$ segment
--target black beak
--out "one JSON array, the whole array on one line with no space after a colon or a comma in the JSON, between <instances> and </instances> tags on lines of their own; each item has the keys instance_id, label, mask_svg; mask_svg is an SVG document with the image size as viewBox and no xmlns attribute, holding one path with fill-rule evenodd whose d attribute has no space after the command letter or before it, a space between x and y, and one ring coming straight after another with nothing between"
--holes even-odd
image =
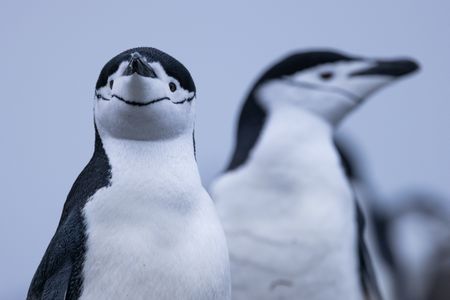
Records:
<instances>
[{"instance_id":1,"label":"black beak","mask_svg":"<svg viewBox=\"0 0 450 300\"><path fill-rule=\"evenodd\" d=\"M361 76L376 75L396 77L401 77L413 73L419 69L419 65L414 60L408 59L403 59L399 60L383 61L378 61L375 65L367 69L354 72L349 76Z\"/></svg>"},{"instance_id":2,"label":"black beak","mask_svg":"<svg viewBox=\"0 0 450 300\"><path fill-rule=\"evenodd\" d=\"M155 78L157 77L155 72L151 66L145 62L139 54L135 53L133 53L133 54L128 65L123 74L123 76L127 76L136 73L142 76L146 77Z\"/></svg>"}]
</instances>

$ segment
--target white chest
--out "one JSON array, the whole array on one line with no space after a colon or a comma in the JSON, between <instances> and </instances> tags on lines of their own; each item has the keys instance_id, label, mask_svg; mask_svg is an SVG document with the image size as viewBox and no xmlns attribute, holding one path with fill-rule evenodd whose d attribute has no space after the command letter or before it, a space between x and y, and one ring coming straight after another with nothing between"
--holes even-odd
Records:
<instances>
[{"instance_id":1,"label":"white chest","mask_svg":"<svg viewBox=\"0 0 450 300\"><path fill-rule=\"evenodd\" d=\"M316 188L308 185L286 186L282 183L279 190L266 184L260 185L248 182L248 178L255 178L256 174L244 174L233 174L239 178L224 177L213 193L217 208L228 239L233 283L233 294L235 299L260 299L301 299L326 299L359 299L359 282L357 276L356 229L354 203L349 187L343 184L339 190L335 185ZM316 288L322 286L330 287L322 290Z\"/></svg>"},{"instance_id":2,"label":"white chest","mask_svg":"<svg viewBox=\"0 0 450 300\"><path fill-rule=\"evenodd\" d=\"M227 257L226 246L223 235L212 209L207 203L206 195L199 192L184 197L195 197L196 206L188 203L195 203L186 199L186 203L176 204L181 199L173 199L170 191L157 193L151 190L129 189L114 185L97 192L83 210L87 226L87 248L83 274L84 282L82 299L226 299L227 285ZM223 295L216 298L212 295Z\"/></svg>"},{"instance_id":3,"label":"white chest","mask_svg":"<svg viewBox=\"0 0 450 300\"><path fill-rule=\"evenodd\" d=\"M185 164L176 156L165 165L161 165L161 160L155 159L151 164L142 159L133 161L133 157L127 157L122 162L106 143L106 149L112 164L112 172L111 185L97 191L84 208L83 212L86 224L87 243L83 273L83 286L81 300L122 299L229 299L230 293L229 264L225 238L211 200L201 185L193 168Z\"/></svg>"},{"instance_id":4,"label":"white chest","mask_svg":"<svg viewBox=\"0 0 450 300\"><path fill-rule=\"evenodd\" d=\"M283 137L280 132L288 133L295 124L284 130L275 130L273 138L264 141L271 133L265 132L253 155L247 163L239 169L224 175L213 186L212 195L227 236L231 260L234 299L308 299L315 300L338 299L346 300L360 299L356 244L356 220L353 193L343 173L330 139L318 140L312 139L305 145L295 146L296 137L288 137L289 140L274 140Z\"/></svg>"}]
</instances>

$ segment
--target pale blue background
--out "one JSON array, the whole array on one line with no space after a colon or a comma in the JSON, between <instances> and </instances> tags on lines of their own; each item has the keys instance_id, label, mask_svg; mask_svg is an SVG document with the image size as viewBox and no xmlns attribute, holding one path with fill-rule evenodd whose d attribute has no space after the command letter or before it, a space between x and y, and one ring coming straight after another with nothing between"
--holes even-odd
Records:
<instances>
[{"instance_id":1,"label":"pale blue background","mask_svg":"<svg viewBox=\"0 0 450 300\"><path fill-rule=\"evenodd\" d=\"M373 181L382 194L390 195L411 186L428 188L450 198L450 37L450 1L385 0L381 1L236 1L232 4L228 1L120 1L1 1L0 8L0 101L1 165L0 172L1 198L0 221L0 299L23 299L31 278L56 227L64 200L73 181L90 157L93 146L92 104L95 81L103 64L118 52L131 47L143 45L157 47L171 54L184 63L192 73L198 88L198 112L197 125L198 159L202 175L206 184L222 168L230 152L235 119L243 96L255 76L274 59L293 49L328 46L367 56L411 55L423 64L422 72L379 93L344 122L341 130L349 133L369 159Z\"/></svg>"}]
</instances>

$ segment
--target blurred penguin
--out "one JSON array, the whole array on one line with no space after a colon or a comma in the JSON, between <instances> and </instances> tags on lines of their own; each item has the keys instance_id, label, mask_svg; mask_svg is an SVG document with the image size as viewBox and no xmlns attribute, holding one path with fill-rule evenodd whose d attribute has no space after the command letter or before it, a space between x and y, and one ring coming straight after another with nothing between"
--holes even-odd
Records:
<instances>
[{"instance_id":1,"label":"blurred penguin","mask_svg":"<svg viewBox=\"0 0 450 300\"><path fill-rule=\"evenodd\" d=\"M334 131L340 122L374 92L404 76L417 70L417 64L411 60L379 60L351 56L332 51L312 51L295 53L283 59L267 70L253 86L241 111L234 154L227 170L213 185L212 191L228 240L231 259L233 299L276 299L341 300L378 299L379 295L368 252L363 238L364 220L333 142Z\"/></svg>"}]
</instances>

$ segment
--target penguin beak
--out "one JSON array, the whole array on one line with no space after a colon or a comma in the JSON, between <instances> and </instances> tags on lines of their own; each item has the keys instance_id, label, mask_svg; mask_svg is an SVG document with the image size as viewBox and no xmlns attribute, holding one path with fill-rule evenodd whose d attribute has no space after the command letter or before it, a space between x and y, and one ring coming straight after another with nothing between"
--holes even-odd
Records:
<instances>
[{"instance_id":1,"label":"penguin beak","mask_svg":"<svg viewBox=\"0 0 450 300\"><path fill-rule=\"evenodd\" d=\"M411 59L398 59L400 60L381 61L377 61L375 65L370 67L370 68L354 72L354 73L350 74L351 77L356 76L369 76L373 75L384 76L388 76L397 78L413 73L419 69L418 63Z\"/></svg>"},{"instance_id":2,"label":"penguin beak","mask_svg":"<svg viewBox=\"0 0 450 300\"><path fill-rule=\"evenodd\" d=\"M134 52L127 67L123 73L123 76L128 76L136 73L136 74L140 75L144 77L156 78L157 77L155 72L153 68L148 64L144 61L140 55Z\"/></svg>"}]
</instances>

